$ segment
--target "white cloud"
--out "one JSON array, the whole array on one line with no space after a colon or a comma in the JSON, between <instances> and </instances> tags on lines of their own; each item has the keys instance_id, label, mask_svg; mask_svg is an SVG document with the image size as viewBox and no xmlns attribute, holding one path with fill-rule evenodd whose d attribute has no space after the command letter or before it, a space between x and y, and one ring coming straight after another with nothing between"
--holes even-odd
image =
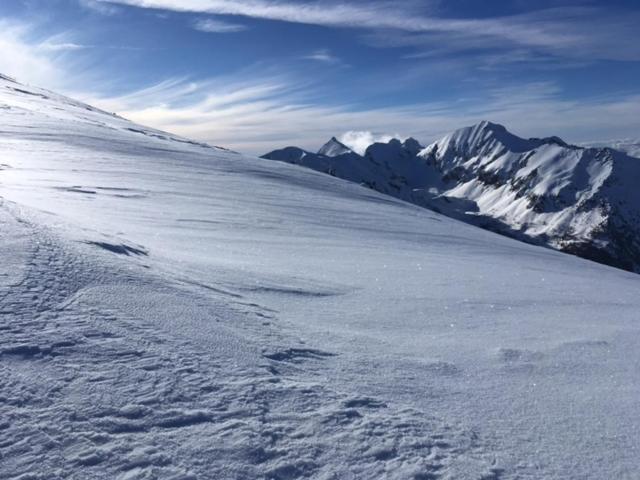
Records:
<instances>
[{"instance_id":1,"label":"white cloud","mask_svg":"<svg viewBox=\"0 0 640 480\"><path fill-rule=\"evenodd\" d=\"M339 141L361 155L363 155L368 147L373 144L379 142L386 143L394 138L401 139L400 135L394 135L378 134L368 131L348 131L338 137Z\"/></svg>"},{"instance_id":2,"label":"white cloud","mask_svg":"<svg viewBox=\"0 0 640 480\"><path fill-rule=\"evenodd\" d=\"M145 8L152 8L188 12L196 12L229 15L237 15L298 23L332 26L348 26L381 27L397 28L401 25L405 25L407 19L401 15L393 14L400 11L394 3L371 2L366 5L351 5L344 3L302 2L276 2L265 0L96 0L105 3L130 5Z\"/></svg>"},{"instance_id":3,"label":"white cloud","mask_svg":"<svg viewBox=\"0 0 640 480\"><path fill-rule=\"evenodd\" d=\"M302 58L307 60L311 60L327 64L336 64L341 63L339 58L331 53L328 49L320 49L315 51L310 54L303 57Z\"/></svg>"},{"instance_id":4,"label":"white cloud","mask_svg":"<svg viewBox=\"0 0 640 480\"><path fill-rule=\"evenodd\" d=\"M88 46L75 43L71 42L57 43L47 41L42 43L37 46L43 50L55 52L75 50L80 50L88 47Z\"/></svg>"},{"instance_id":5,"label":"white cloud","mask_svg":"<svg viewBox=\"0 0 640 480\"><path fill-rule=\"evenodd\" d=\"M205 18L201 18L193 21L193 26L196 30L208 33L234 33L244 31L249 28L245 25L225 22L217 19Z\"/></svg>"},{"instance_id":6,"label":"white cloud","mask_svg":"<svg viewBox=\"0 0 640 480\"><path fill-rule=\"evenodd\" d=\"M55 85L59 79L64 75L50 55L50 49L40 47L39 43L32 43L27 40L30 30L27 26L5 20L0 20L0 57L0 72L25 82L39 83L45 85Z\"/></svg>"},{"instance_id":7,"label":"white cloud","mask_svg":"<svg viewBox=\"0 0 640 480\"><path fill-rule=\"evenodd\" d=\"M531 48L566 57L627 60L640 60L640 42L627 40L637 37L637 25L640 20L639 13L580 7L568 7L547 9L524 14L489 18L465 19L445 18L426 15L411 2L400 5L396 2L375 1L355 4L332 2L304 2L253 0L97 0L102 2L123 4L140 7L179 11L244 16L264 19L325 26L388 30L387 36L391 38L400 32L404 33L403 43L422 47L444 42L445 48L468 49L488 47L502 49L514 46Z\"/></svg>"}]
</instances>

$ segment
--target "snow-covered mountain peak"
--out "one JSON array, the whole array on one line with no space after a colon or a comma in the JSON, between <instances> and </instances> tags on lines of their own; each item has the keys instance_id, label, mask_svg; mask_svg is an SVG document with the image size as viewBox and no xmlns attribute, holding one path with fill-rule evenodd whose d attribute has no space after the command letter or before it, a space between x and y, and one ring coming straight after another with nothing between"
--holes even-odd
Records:
<instances>
[{"instance_id":1,"label":"snow-covered mountain peak","mask_svg":"<svg viewBox=\"0 0 640 480\"><path fill-rule=\"evenodd\" d=\"M431 147L442 153L449 152L454 155L458 152L463 152L471 153L475 155L485 155L499 151L508 150L514 152L521 152L529 150L539 145L537 141L523 139L511 133L502 125L487 121L483 121L475 125L459 129L434 144Z\"/></svg>"},{"instance_id":2,"label":"snow-covered mountain peak","mask_svg":"<svg viewBox=\"0 0 640 480\"><path fill-rule=\"evenodd\" d=\"M330 157L334 157L348 153L354 152L348 147L341 142L334 136L325 144L319 149L318 154Z\"/></svg>"},{"instance_id":3,"label":"snow-covered mountain peak","mask_svg":"<svg viewBox=\"0 0 640 480\"><path fill-rule=\"evenodd\" d=\"M461 128L446 136L442 139L427 147L422 153L427 154L437 151L441 154L449 153L454 156L458 152L479 156L489 156L499 154L507 151L517 153L527 152L545 145L556 145L564 147L571 147L559 137L554 136L543 138L522 138L510 132L503 125L484 120L472 126Z\"/></svg>"}]
</instances>

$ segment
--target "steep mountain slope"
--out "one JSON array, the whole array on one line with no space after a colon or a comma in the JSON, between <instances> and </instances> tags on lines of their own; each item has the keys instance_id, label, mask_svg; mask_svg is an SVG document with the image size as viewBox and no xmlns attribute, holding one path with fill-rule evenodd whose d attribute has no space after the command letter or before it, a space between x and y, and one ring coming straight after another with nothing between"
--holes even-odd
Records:
<instances>
[{"instance_id":1,"label":"steep mountain slope","mask_svg":"<svg viewBox=\"0 0 640 480\"><path fill-rule=\"evenodd\" d=\"M638 276L502 237L309 169L251 158L143 127L50 92L0 78L0 479L363 479L635 479L639 467L639 370ZM384 163L383 154L414 147L410 144L383 146L373 160Z\"/></svg>"},{"instance_id":2,"label":"steep mountain slope","mask_svg":"<svg viewBox=\"0 0 640 480\"><path fill-rule=\"evenodd\" d=\"M640 271L640 192L634 187L640 179L640 162L622 153L609 149L582 148L568 145L557 138L523 140L509 133L501 126L485 122L474 127L460 130L425 149L420 155L428 164L436 167L447 184L446 196L471 200L477 205L479 213L499 220L514 230L530 238L542 241L555 248L625 269Z\"/></svg>"},{"instance_id":3,"label":"steep mountain slope","mask_svg":"<svg viewBox=\"0 0 640 480\"><path fill-rule=\"evenodd\" d=\"M319 155L325 155L323 156L333 157L350 153L353 153L351 149L337 140L334 136L329 142L322 146L318 152Z\"/></svg>"},{"instance_id":4,"label":"steep mountain slope","mask_svg":"<svg viewBox=\"0 0 640 480\"><path fill-rule=\"evenodd\" d=\"M278 150L263 157L302 165L366 185L376 190L522 240L542 244L606 264L633 271L640 271L640 197L635 186L640 179L640 161L620 152L604 148L584 148L568 145L556 137L541 139L522 139L510 133L502 126L488 122L461 129L423 149L413 138L401 144L398 140L370 146L362 158L352 153L330 157L297 150L295 155L288 157Z\"/></svg>"}]
</instances>

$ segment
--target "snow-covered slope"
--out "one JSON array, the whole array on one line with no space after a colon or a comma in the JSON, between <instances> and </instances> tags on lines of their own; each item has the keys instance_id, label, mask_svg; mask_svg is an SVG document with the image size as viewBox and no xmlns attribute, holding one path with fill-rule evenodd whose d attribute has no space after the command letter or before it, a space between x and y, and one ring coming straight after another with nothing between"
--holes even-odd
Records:
<instances>
[{"instance_id":1,"label":"snow-covered slope","mask_svg":"<svg viewBox=\"0 0 640 480\"><path fill-rule=\"evenodd\" d=\"M287 164L250 158L141 127L56 94L0 79L0 478L15 479L298 479L519 479L635 479L638 472L640 368L639 277L493 234L329 176ZM410 148L393 144L380 152Z\"/></svg>"},{"instance_id":2,"label":"snow-covered slope","mask_svg":"<svg viewBox=\"0 0 640 480\"><path fill-rule=\"evenodd\" d=\"M415 140L409 139L403 144L396 140L370 146L362 158L352 153L332 157L296 150L296 155L286 156L279 150L263 157L306 166L366 185L381 192L445 213L450 216L524 240L541 244L627 270L640 271L640 195L635 187L640 180L640 161L617 151L605 148L584 148L568 145L556 137L541 139L524 139L511 134L502 126L488 122L482 122L474 126L461 129L423 149Z\"/></svg>"}]
</instances>

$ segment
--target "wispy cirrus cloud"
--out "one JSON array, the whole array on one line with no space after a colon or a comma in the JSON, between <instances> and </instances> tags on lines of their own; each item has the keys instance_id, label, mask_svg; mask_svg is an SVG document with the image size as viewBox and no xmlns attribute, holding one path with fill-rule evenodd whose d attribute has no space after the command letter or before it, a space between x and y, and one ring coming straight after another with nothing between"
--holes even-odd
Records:
<instances>
[{"instance_id":1,"label":"wispy cirrus cloud","mask_svg":"<svg viewBox=\"0 0 640 480\"><path fill-rule=\"evenodd\" d=\"M342 61L336 56L328 49L319 49L314 51L309 54L301 57L306 60L310 60L320 62L326 64L338 64Z\"/></svg>"},{"instance_id":2,"label":"wispy cirrus cloud","mask_svg":"<svg viewBox=\"0 0 640 480\"><path fill-rule=\"evenodd\" d=\"M283 65L273 65L272 73L265 73L264 65L224 76L194 80L190 77L169 78L144 88L126 90L126 78L120 78L117 96L103 83L117 81L114 75L105 76L104 71L75 63L75 56L94 57L78 51L50 48L42 45L73 43L73 36L61 35L39 38L37 26L0 20L0 72L22 80L58 90L143 124L248 153L260 154L285 145L296 144L305 148L316 149L330 137L345 132L398 132L403 136L413 136L426 143L456 128L486 119L502 123L523 136L560 135L572 143L605 138L637 137L637 120L640 116L640 94L570 100L556 82L518 82L490 85L477 82L465 98L446 102L416 102L376 108L358 103L339 103L333 95L333 85L316 76L303 77ZM375 79L383 88L375 92L379 94L399 83L398 71ZM364 144L380 137L376 135L351 134L341 137L355 144Z\"/></svg>"},{"instance_id":3,"label":"wispy cirrus cloud","mask_svg":"<svg viewBox=\"0 0 640 480\"><path fill-rule=\"evenodd\" d=\"M39 46L41 49L56 52L66 51L79 50L89 48L88 46L70 42L55 43L53 42L47 41L40 44Z\"/></svg>"},{"instance_id":4,"label":"wispy cirrus cloud","mask_svg":"<svg viewBox=\"0 0 640 480\"><path fill-rule=\"evenodd\" d=\"M59 34L53 35L43 40L33 42L34 47L43 51L50 52L64 52L82 50L92 46L83 44L77 42L66 33L61 33ZM24 44L26 44L25 39L27 36L27 32L35 29L23 25L19 40Z\"/></svg>"},{"instance_id":5,"label":"wispy cirrus cloud","mask_svg":"<svg viewBox=\"0 0 640 480\"><path fill-rule=\"evenodd\" d=\"M353 105L329 105L313 101L319 85L310 84L301 89L298 81L285 75L267 77L244 72L235 75L201 82L192 82L187 79L176 79L117 98L83 96L85 100L109 111L114 111L137 122L246 153L259 155L274 149L294 144L314 151L334 135L357 150L363 150L372 142L412 136L426 144L455 129L487 119L505 124L516 133L526 136L560 135L570 142L587 141L591 138L632 136L640 111L640 95L597 99L589 101L571 101L563 99L561 90L553 83L543 82L491 88L478 92L477 96L453 104L437 102L381 108L359 108ZM370 132L400 132L392 136Z\"/></svg>"},{"instance_id":6,"label":"wispy cirrus cloud","mask_svg":"<svg viewBox=\"0 0 640 480\"><path fill-rule=\"evenodd\" d=\"M490 48L502 49L513 46L529 48L564 57L623 60L640 60L640 42L629 42L628 38L637 38L637 26L640 21L640 12L577 6L551 8L514 15L486 18L453 18L427 14L415 2L399 5L393 2L375 1L365 3L268 1L264 0L97 0L104 3L178 11L244 16L269 20L337 27L343 27L381 31L383 40L378 46L400 45L411 46L428 51L435 45L448 51Z\"/></svg>"},{"instance_id":7,"label":"wispy cirrus cloud","mask_svg":"<svg viewBox=\"0 0 640 480\"><path fill-rule=\"evenodd\" d=\"M198 18L192 24L194 29L207 33L235 33L244 31L249 28L245 25L227 22L218 19L210 18Z\"/></svg>"},{"instance_id":8,"label":"wispy cirrus cloud","mask_svg":"<svg viewBox=\"0 0 640 480\"><path fill-rule=\"evenodd\" d=\"M384 2L376 1L357 5L346 3L273 1L261 0L95 0L107 4L118 4L183 12L194 12L224 15L234 15L296 23L330 26L337 26L399 28L409 28L407 22L410 18L396 12L403 12L392 2Z\"/></svg>"}]
</instances>

